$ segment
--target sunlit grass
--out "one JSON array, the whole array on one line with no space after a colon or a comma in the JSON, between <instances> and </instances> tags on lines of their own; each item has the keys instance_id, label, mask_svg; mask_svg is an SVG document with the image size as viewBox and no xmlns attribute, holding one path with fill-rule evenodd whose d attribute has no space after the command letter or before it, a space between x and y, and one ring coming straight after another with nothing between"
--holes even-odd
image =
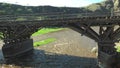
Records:
<instances>
[{"instance_id":1,"label":"sunlit grass","mask_svg":"<svg viewBox=\"0 0 120 68\"><path fill-rule=\"evenodd\" d=\"M39 30L33 34L31 35L34 36L38 36L39 35L48 33L58 31L64 29L62 28L44 28Z\"/></svg>"},{"instance_id":2,"label":"sunlit grass","mask_svg":"<svg viewBox=\"0 0 120 68\"><path fill-rule=\"evenodd\" d=\"M45 45L55 41L57 40L54 38L49 38L41 41L35 42L34 42L33 46L35 47Z\"/></svg>"},{"instance_id":3,"label":"sunlit grass","mask_svg":"<svg viewBox=\"0 0 120 68\"><path fill-rule=\"evenodd\" d=\"M116 43L116 46L115 47L117 52L120 52L120 43Z\"/></svg>"},{"instance_id":4,"label":"sunlit grass","mask_svg":"<svg viewBox=\"0 0 120 68\"><path fill-rule=\"evenodd\" d=\"M3 39L3 34L4 33L0 32L0 39Z\"/></svg>"}]
</instances>

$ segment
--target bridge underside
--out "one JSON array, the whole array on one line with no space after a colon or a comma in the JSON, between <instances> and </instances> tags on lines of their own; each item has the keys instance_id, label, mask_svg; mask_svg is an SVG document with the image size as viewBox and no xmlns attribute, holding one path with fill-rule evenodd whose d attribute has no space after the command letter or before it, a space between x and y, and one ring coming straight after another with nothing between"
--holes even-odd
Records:
<instances>
[{"instance_id":1,"label":"bridge underside","mask_svg":"<svg viewBox=\"0 0 120 68\"><path fill-rule=\"evenodd\" d=\"M119 41L120 27L115 27L115 25L103 26L102 25L98 26L97 27L98 30L93 29L93 27L89 24L72 23L69 24L68 24L64 27L68 27L80 33L81 34L86 36L96 41L97 43L98 41L98 59L99 63L103 65L104 67L105 68L112 68L118 64L119 64L118 57L117 59L118 53L116 51L115 47L114 49L115 43ZM18 26L8 26L5 28L1 29L2 33L3 31L4 41L5 43L2 49L4 57L7 58L19 57L23 55L23 54L32 50L33 50L33 40L31 39L30 38L31 35L41 27L37 25L29 25L31 26L27 25L28 26L24 25L20 25Z\"/></svg>"},{"instance_id":2,"label":"bridge underside","mask_svg":"<svg viewBox=\"0 0 120 68\"><path fill-rule=\"evenodd\" d=\"M45 27L64 27L68 27L80 33L81 34L86 36L94 40L98 43L98 63L104 67L105 68L120 68L120 67L117 67L120 63L119 55L114 47L116 42L119 42L120 38L120 26L118 26L120 23L120 16L116 16L110 17L110 16L108 17L91 17L73 18L64 18L58 19L52 20L54 19L49 20L35 21L0 21L1 25L0 26L0 32L2 32L4 37L3 38L5 44L4 45L2 49L4 57L6 58L10 58L18 56L20 56L25 53L30 51L33 50L33 42L30 38L31 35L39 29ZM92 27L95 26L99 29L97 30L96 30Z\"/></svg>"}]
</instances>

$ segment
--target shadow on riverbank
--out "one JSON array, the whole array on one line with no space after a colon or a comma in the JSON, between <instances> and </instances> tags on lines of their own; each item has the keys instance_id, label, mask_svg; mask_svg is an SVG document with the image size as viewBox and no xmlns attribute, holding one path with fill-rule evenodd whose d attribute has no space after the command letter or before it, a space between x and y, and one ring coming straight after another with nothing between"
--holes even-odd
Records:
<instances>
[{"instance_id":1,"label":"shadow on riverbank","mask_svg":"<svg viewBox=\"0 0 120 68\"><path fill-rule=\"evenodd\" d=\"M19 58L15 58L11 60L9 60L9 63L5 64L7 63L1 63L1 66L5 65L6 67L4 68L7 68L7 66L8 64L8 67L9 68L9 64L10 65L11 65L15 68L19 67L23 68L27 67L34 68L95 68L96 66L96 60L95 58L81 57L66 55L58 54L47 52L46 52L43 50L39 50L35 49L33 53L29 54L27 54Z\"/></svg>"}]
</instances>

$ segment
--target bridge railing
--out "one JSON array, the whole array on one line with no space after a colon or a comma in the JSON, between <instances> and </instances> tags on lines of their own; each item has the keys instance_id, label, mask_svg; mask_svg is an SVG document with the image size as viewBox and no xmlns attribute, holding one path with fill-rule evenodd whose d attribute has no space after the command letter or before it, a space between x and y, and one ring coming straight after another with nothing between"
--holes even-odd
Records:
<instances>
[{"instance_id":1,"label":"bridge railing","mask_svg":"<svg viewBox=\"0 0 120 68\"><path fill-rule=\"evenodd\" d=\"M25 21L30 20L28 21L33 20L45 20L58 19L63 19L76 18L89 17L98 17L107 16L111 16L111 13L78 13L74 14L76 13L72 14L69 14L65 13L67 14L61 13L54 13L48 14L50 13L46 14L48 13L44 13L42 14L30 14L16 15L0 15L0 21Z\"/></svg>"}]
</instances>

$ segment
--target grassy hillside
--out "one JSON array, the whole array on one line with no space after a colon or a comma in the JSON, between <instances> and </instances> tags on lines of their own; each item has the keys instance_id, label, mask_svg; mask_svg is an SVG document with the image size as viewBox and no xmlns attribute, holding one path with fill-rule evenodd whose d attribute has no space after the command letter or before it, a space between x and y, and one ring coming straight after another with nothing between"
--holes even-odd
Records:
<instances>
[{"instance_id":1,"label":"grassy hillside","mask_svg":"<svg viewBox=\"0 0 120 68\"><path fill-rule=\"evenodd\" d=\"M90 11L97 12L110 12L113 7L113 2L111 1L102 1L104 2L92 4L86 7L84 7Z\"/></svg>"},{"instance_id":2,"label":"grassy hillside","mask_svg":"<svg viewBox=\"0 0 120 68\"><path fill-rule=\"evenodd\" d=\"M104 1L100 3L98 3L92 4L86 7L75 8L69 7L60 7L46 6L24 6L12 4L4 3L0 3L0 14L24 14L39 13L47 13L56 12L71 13L83 13L87 11L88 12L110 12L110 11L113 6L113 2L108 0L109 1Z\"/></svg>"},{"instance_id":3,"label":"grassy hillside","mask_svg":"<svg viewBox=\"0 0 120 68\"><path fill-rule=\"evenodd\" d=\"M76 8L64 7L60 7L46 6L24 6L12 4L4 3L0 3L0 14L25 14L38 13L45 13L58 12L70 13L74 13L83 12L82 9L83 8ZM8 11L9 11L9 12L8 13Z\"/></svg>"}]
</instances>

